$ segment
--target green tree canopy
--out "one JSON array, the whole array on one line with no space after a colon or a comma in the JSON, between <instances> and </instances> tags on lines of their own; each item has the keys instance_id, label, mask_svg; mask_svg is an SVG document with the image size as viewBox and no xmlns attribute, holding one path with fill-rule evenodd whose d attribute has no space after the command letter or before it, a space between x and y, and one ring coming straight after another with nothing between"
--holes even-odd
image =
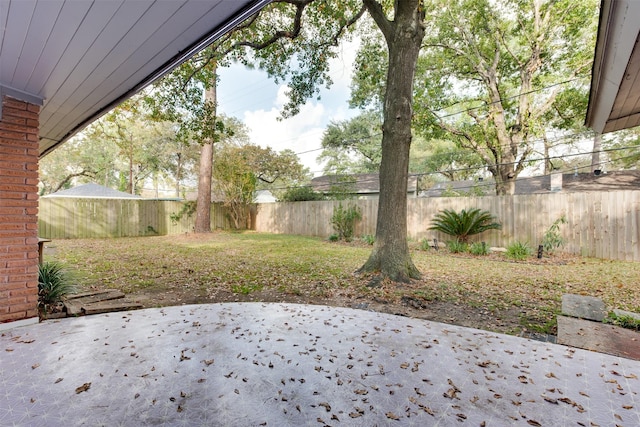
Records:
<instances>
[{"instance_id":1,"label":"green tree canopy","mask_svg":"<svg viewBox=\"0 0 640 427\"><path fill-rule=\"evenodd\" d=\"M323 150L317 160L325 162L325 174L346 174L378 172L381 160L381 143L382 135L380 114L374 111L368 111L348 120L337 122L331 122L323 134L322 143Z\"/></svg>"},{"instance_id":2,"label":"green tree canopy","mask_svg":"<svg viewBox=\"0 0 640 427\"><path fill-rule=\"evenodd\" d=\"M546 139L546 133L551 130L575 128L577 117L584 117L597 20L597 3L593 0L578 2L569 1L479 0L453 0L448 2L425 2L427 31L416 72L415 107L415 129L429 139L446 139L454 141L460 148L473 151L481 158L496 181L496 191L500 194L512 194L516 178L528 164L530 157ZM379 103L384 86L375 78L386 65L385 55L373 41L362 46L368 50L360 53L352 101L353 105L364 106Z\"/></svg>"},{"instance_id":3,"label":"green tree canopy","mask_svg":"<svg viewBox=\"0 0 640 427\"><path fill-rule=\"evenodd\" d=\"M223 197L223 202L229 213L230 219L234 228L241 229L246 228L249 209L255 198L257 189L288 183L302 181L305 177L305 170L294 153L289 150L277 153L270 148L263 148L256 145L224 143L219 145L213 168L214 187Z\"/></svg>"}]
</instances>

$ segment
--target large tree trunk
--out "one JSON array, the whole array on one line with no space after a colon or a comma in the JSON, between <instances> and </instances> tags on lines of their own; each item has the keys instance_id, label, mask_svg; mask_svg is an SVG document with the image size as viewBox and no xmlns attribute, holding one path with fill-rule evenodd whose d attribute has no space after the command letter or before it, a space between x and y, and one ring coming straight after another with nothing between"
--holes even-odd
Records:
<instances>
[{"instance_id":1,"label":"large tree trunk","mask_svg":"<svg viewBox=\"0 0 640 427\"><path fill-rule=\"evenodd\" d=\"M212 175L214 144L213 139L207 139L202 146L200 160L196 214L194 229L194 233L206 233L211 232L210 215L211 203ZM205 91L205 100L215 106L217 102L216 82L214 81L210 88ZM214 119L211 123L215 123Z\"/></svg>"},{"instance_id":2,"label":"large tree trunk","mask_svg":"<svg viewBox=\"0 0 640 427\"><path fill-rule=\"evenodd\" d=\"M365 0L365 5L382 31L387 42L389 54L389 64L384 105L384 116L382 146L382 156L380 168L380 192L376 231L376 239L373 250L368 260L358 271L368 273L379 273L382 278L389 278L395 281L406 281L421 277L410 256L407 240L407 196L409 153L412 137L411 133L414 72L424 33L423 18L420 10L421 2L417 0L402 0L396 3L394 21L388 21L376 2Z\"/></svg>"},{"instance_id":3,"label":"large tree trunk","mask_svg":"<svg viewBox=\"0 0 640 427\"><path fill-rule=\"evenodd\" d=\"M200 157L199 177L198 186L198 192L196 210L196 215L194 229L194 233L206 233L211 232L210 217L212 168L213 158L213 142L207 142L202 145Z\"/></svg>"}]
</instances>

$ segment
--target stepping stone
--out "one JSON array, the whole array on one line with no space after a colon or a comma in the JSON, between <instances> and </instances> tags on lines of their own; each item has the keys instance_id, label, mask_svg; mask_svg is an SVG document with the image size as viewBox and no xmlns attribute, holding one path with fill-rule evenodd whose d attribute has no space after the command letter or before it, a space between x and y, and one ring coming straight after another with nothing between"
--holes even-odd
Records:
<instances>
[{"instance_id":1,"label":"stepping stone","mask_svg":"<svg viewBox=\"0 0 640 427\"><path fill-rule=\"evenodd\" d=\"M125 311L138 309L142 308L142 305L136 302L124 299L117 299L119 300L104 301L88 304L82 307L83 312L87 315L120 311Z\"/></svg>"},{"instance_id":2,"label":"stepping stone","mask_svg":"<svg viewBox=\"0 0 640 427\"><path fill-rule=\"evenodd\" d=\"M590 320L598 322L602 322L607 315L607 311L603 301L600 299L595 297L571 294L564 294L562 297L562 314L567 316Z\"/></svg>"},{"instance_id":3,"label":"stepping stone","mask_svg":"<svg viewBox=\"0 0 640 427\"><path fill-rule=\"evenodd\" d=\"M591 321L575 318L563 316L557 316L557 322L558 330L557 343L573 347L580 348L634 360L640 360L640 333L632 330L612 325L595 323Z\"/></svg>"},{"instance_id":4,"label":"stepping stone","mask_svg":"<svg viewBox=\"0 0 640 427\"><path fill-rule=\"evenodd\" d=\"M66 309L67 315L72 316L80 315L84 314L84 307L90 304L105 301L124 298L125 294L117 290L107 290L105 291L91 292L79 294L71 295L63 301Z\"/></svg>"}]
</instances>

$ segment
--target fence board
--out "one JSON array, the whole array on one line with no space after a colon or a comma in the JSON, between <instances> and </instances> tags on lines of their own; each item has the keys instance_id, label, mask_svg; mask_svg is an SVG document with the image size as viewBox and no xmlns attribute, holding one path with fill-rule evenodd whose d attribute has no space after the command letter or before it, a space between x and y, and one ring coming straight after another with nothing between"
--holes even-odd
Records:
<instances>
[{"instance_id":1,"label":"fence board","mask_svg":"<svg viewBox=\"0 0 640 427\"><path fill-rule=\"evenodd\" d=\"M461 210L476 207L491 212L503 225L503 229L489 231L479 236L477 241L485 241L488 245L505 247L517 240L529 242L534 249L541 242L545 232L554 221L564 215L568 222L560 227L565 243L564 251L587 256L634 261L640 261L640 191L609 192L553 193L547 194L458 198L409 198L407 208L408 237L417 240L427 239L450 240L449 236L429 230L434 216L443 209ZM171 221L171 215L181 211L182 202L155 200L41 198L39 209L39 236L47 238L95 238L179 234L193 231L195 217L185 215L177 221ZM333 233L331 218L333 211L341 202L333 201L310 201L306 202L260 204L257 208L255 227L256 231L326 237ZM342 201L344 206L357 205L363 218L356 226L356 235L375 234L378 202L374 199ZM229 224L222 204L213 204L211 208L211 229L229 229Z\"/></svg>"}]
</instances>

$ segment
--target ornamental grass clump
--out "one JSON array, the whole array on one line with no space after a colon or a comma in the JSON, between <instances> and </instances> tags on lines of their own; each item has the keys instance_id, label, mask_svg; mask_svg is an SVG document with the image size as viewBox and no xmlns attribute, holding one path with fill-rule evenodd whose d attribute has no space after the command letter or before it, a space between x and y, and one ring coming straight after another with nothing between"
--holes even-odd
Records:
<instances>
[{"instance_id":1,"label":"ornamental grass clump","mask_svg":"<svg viewBox=\"0 0 640 427\"><path fill-rule=\"evenodd\" d=\"M529 244L525 242L516 241L508 246L505 255L508 258L521 261L524 260L533 254L533 250Z\"/></svg>"},{"instance_id":2,"label":"ornamental grass clump","mask_svg":"<svg viewBox=\"0 0 640 427\"><path fill-rule=\"evenodd\" d=\"M67 272L59 262L44 262L39 267L38 293L39 297L38 303L41 308L45 308L53 304L60 302L65 295L75 292L75 286L73 285Z\"/></svg>"},{"instance_id":3,"label":"ornamental grass clump","mask_svg":"<svg viewBox=\"0 0 640 427\"><path fill-rule=\"evenodd\" d=\"M433 220L433 225L428 229L442 232L443 233L455 237L456 242L464 243L468 243L471 236L493 229L500 230L501 226L489 212L474 208L467 210L463 209L459 213L449 209L446 209L438 213Z\"/></svg>"}]
</instances>

